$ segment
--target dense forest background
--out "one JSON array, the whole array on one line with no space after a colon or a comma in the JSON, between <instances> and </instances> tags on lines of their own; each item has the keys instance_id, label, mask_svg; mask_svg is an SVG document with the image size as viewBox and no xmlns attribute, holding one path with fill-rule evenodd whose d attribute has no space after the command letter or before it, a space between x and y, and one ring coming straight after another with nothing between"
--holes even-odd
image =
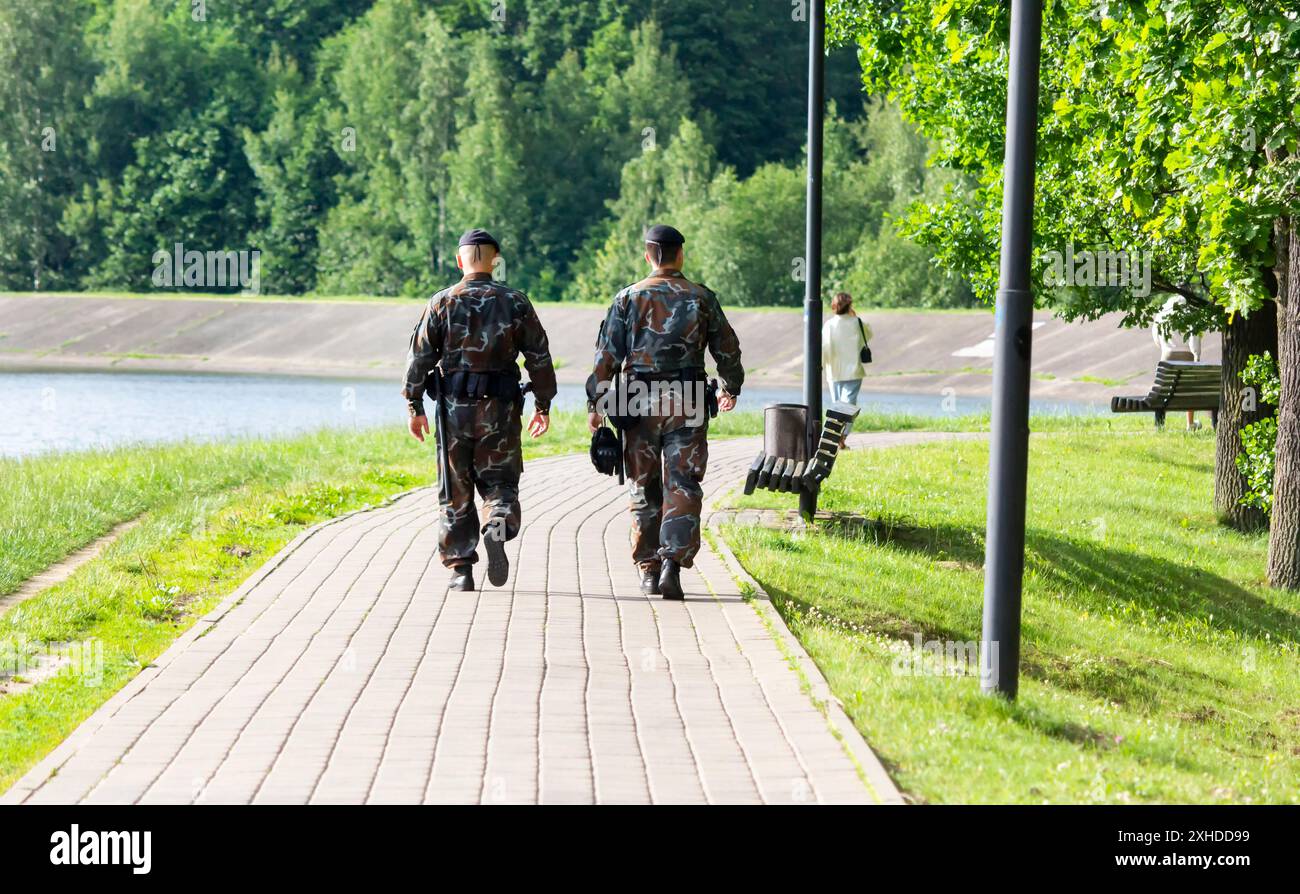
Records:
<instances>
[{"instance_id":1,"label":"dense forest background","mask_svg":"<svg viewBox=\"0 0 1300 894\"><path fill-rule=\"evenodd\" d=\"M602 300L640 275L640 232L649 221L671 221L688 234L688 267L731 304L798 304L802 296L806 24L785 0L718 3L712 0L71 0L62 3L0 0L0 287L12 290L152 290L153 253L182 241L188 250L260 250L262 293L426 295L455 278L455 237L468 226L486 226L504 242L507 280L541 300ZM971 303L968 287L937 269L927 251L898 235L893 223L915 200L940 196L951 174L925 165L930 148L891 107L866 101L853 49L828 62L825 206L826 289L848 289L865 306L951 306Z\"/></svg>"}]
</instances>

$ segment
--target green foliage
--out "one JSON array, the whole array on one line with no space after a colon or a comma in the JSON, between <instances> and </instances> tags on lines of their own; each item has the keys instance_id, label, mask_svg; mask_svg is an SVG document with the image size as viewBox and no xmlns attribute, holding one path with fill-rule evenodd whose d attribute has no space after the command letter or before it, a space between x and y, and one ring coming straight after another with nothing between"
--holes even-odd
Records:
<instances>
[{"instance_id":1,"label":"green foliage","mask_svg":"<svg viewBox=\"0 0 1300 894\"><path fill-rule=\"evenodd\" d=\"M154 254L182 241L190 251L259 250L263 292L422 296L456 279L456 235L467 226L489 227L503 241L506 279L541 299L603 300L644 273L640 232L651 221L668 219L688 233L690 273L709 282L731 304L798 304L802 299L805 18L759 0L723 5L697 0L602 0L579 4L554 0L422 2L418 0L237 0L198 7L169 0L77 0L67 9L0 0L0 107L17 125L0 135L0 288L153 289ZM868 114L852 50L841 49L828 62L828 94L835 112L826 135L826 284L861 292L859 304L961 304L970 293L932 267L929 251L905 243L893 224L912 201L957 178L926 166L930 147L883 105ZM44 121L56 120L60 152L35 151Z\"/></svg>"},{"instance_id":2,"label":"green foliage","mask_svg":"<svg viewBox=\"0 0 1300 894\"><path fill-rule=\"evenodd\" d=\"M1276 407L1279 402L1281 391L1281 384L1277 364L1271 354L1267 353L1261 355L1253 355L1249 358L1241 379L1245 385L1258 389L1258 403Z\"/></svg>"},{"instance_id":3,"label":"green foliage","mask_svg":"<svg viewBox=\"0 0 1300 894\"><path fill-rule=\"evenodd\" d=\"M1276 444L1277 440L1277 418L1272 416L1243 427L1240 434L1243 451L1236 459L1237 468L1246 477L1247 489L1241 500L1241 504L1269 512L1272 506Z\"/></svg>"},{"instance_id":4,"label":"green foliage","mask_svg":"<svg viewBox=\"0 0 1300 894\"><path fill-rule=\"evenodd\" d=\"M909 208L916 202L940 195L948 188L964 181L951 171L930 166L931 144L906 122L896 106L880 104L874 108L864 124L830 129L829 153L834 166L831 178L833 189L826 222L840 231L858 225L863 235L847 250L831 256L828 266L828 291L847 290L861 307L964 307L976 303L967 282L935 265L931 250L904 235ZM853 145L848 140L855 140L866 154L865 164L851 163Z\"/></svg>"},{"instance_id":5,"label":"green foliage","mask_svg":"<svg viewBox=\"0 0 1300 894\"><path fill-rule=\"evenodd\" d=\"M576 282L573 297L583 300L601 301L643 276L646 269L641 238L645 228L655 220L673 220L680 229L695 236L691 223L698 222L720 197L714 193L716 164L713 150L704 139L700 129L692 120L682 120L677 126L678 136L664 148L655 140L648 143L642 153L632 158L623 166L618 198L608 204L612 215L602 240L593 239L593 250L588 251ZM695 240L688 235L688 249L694 256Z\"/></svg>"},{"instance_id":6,"label":"green foliage","mask_svg":"<svg viewBox=\"0 0 1300 894\"><path fill-rule=\"evenodd\" d=\"M230 25L216 20L193 22L188 6L119 0L91 22L89 39L100 71L86 103L86 113L96 125L96 140L88 146L97 177L68 208L64 218L65 233L96 248L84 285L149 290L154 253L184 241L190 250L240 250L254 222L254 177L243 151L242 128L263 126L259 94L266 77Z\"/></svg>"},{"instance_id":7,"label":"green foliage","mask_svg":"<svg viewBox=\"0 0 1300 894\"><path fill-rule=\"evenodd\" d=\"M65 4L32 3L27 0L0 0L0 139L0 285L37 290L75 286L81 267L68 239L57 226L71 198L85 183L84 155L90 136L89 120L82 108L81 98L90 87L94 72L88 62L83 33L89 9L84 1Z\"/></svg>"},{"instance_id":8,"label":"green foliage","mask_svg":"<svg viewBox=\"0 0 1300 894\"><path fill-rule=\"evenodd\" d=\"M1062 250L1068 244L1152 253L1154 292L1186 294L1199 318L1192 328L1217 328L1231 310L1249 311L1268 299L1274 223L1299 203L1295 108L1300 96L1293 69L1300 50L1300 25L1294 13L1262 0L1164 0L1100 5L1092 0L1063 0L1044 9L1035 235L1039 250ZM976 189L953 188L914 207L907 230L933 249L946 266L970 278L978 294L989 299L996 287L1006 86L1008 5L997 0L912 0L888 5L862 0L832 2L831 29L838 39L859 45L867 89L889 95L936 145L939 163L970 172L978 179ZM1127 313L1130 322L1146 324L1164 299L1112 288L1064 294L1036 281L1037 297L1069 316L1091 318L1115 309Z\"/></svg>"},{"instance_id":9,"label":"green foliage","mask_svg":"<svg viewBox=\"0 0 1300 894\"><path fill-rule=\"evenodd\" d=\"M256 210L260 225L251 238L265 257L261 270L263 288L269 293L300 293L310 291L316 284L318 261L317 219L324 209L332 206L336 199L334 178L342 170L337 155L328 148L330 138L321 108L310 101L316 94L286 87L276 94L274 111L266 129L259 133L248 130L243 131L246 155L257 180Z\"/></svg>"},{"instance_id":10,"label":"green foliage","mask_svg":"<svg viewBox=\"0 0 1300 894\"><path fill-rule=\"evenodd\" d=\"M425 141L438 132L454 131L452 103L440 81L465 77L467 60L448 58L448 36L436 19L423 20L411 0L382 0L328 44L321 77L332 101L326 118L330 144L341 165L338 204L328 210L320 227L319 290L330 292L416 295L430 287L435 250L423 221L403 219L402 208L430 207L429 188L445 190L445 157L451 137L430 146Z\"/></svg>"},{"instance_id":11,"label":"green foliage","mask_svg":"<svg viewBox=\"0 0 1300 894\"><path fill-rule=\"evenodd\" d=\"M1240 433L1242 452L1235 459L1238 470L1246 477L1247 489L1241 501L1245 506L1271 511L1274 486L1274 473L1277 436L1277 411L1271 415L1242 428ZM1277 365L1271 354L1251 355L1242 376L1243 384L1255 390L1259 404L1275 407L1279 404L1281 385Z\"/></svg>"},{"instance_id":12,"label":"green foliage","mask_svg":"<svg viewBox=\"0 0 1300 894\"><path fill-rule=\"evenodd\" d=\"M687 234L686 265L729 303L741 306L798 305L803 301L805 172L802 164L767 163L743 180L732 167L720 165L700 126L685 119L671 144L647 149L624 165L618 199L610 204L612 216L602 245L589 254L572 297L594 301L644 276L640 232L655 219L671 219ZM974 299L964 283L933 265L928 251L901 237L892 218L919 196L937 191L955 176L927 165L929 147L891 106L876 107L864 123L843 120L833 106L827 122L823 217L826 290L849 290L860 307L913 306L946 307L969 305Z\"/></svg>"},{"instance_id":13,"label":"green foliage","mask_svg":"<svg viewBox=\"0 0 1300 894\"><path fill-rule=\"evenodd\" d=\"M713 123L705 131L713 136L720 163L734 167L739 178L746 178L765 163L797 159L803 150L806 121L807 4L788 0L761 0L720 4L713 0L653 0L641 5L661 25L665 40L678 48L678 61L690 86L696 107L694 116L703 125L706 119ZM830 53L826 65L826 96L850 118L858 118L865 102L858 81L859 68L851 49Z\"/></svg>"}]
</instances>

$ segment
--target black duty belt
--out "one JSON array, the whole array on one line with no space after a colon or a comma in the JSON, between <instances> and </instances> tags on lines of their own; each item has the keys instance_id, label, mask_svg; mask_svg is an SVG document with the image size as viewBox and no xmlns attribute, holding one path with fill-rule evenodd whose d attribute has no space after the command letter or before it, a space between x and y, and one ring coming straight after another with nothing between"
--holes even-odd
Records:
<instances>
[{"instance_id":1,"label":"black duty belt","mask_svg":"<svg viewBox=\"0 0 1300 894\"><path fill-rule=\"evenodd\" d=\"M628 374L635 379L647 382L693 382L698 381L703 382L707 380L706 371L702 368L688 368L679 370L667 371L639 371L633 370Z\"/></svg>"},{"instance_id":2,"label":"black duty belt","mask_svg":"<svg viewBox=\"0 0 1300 894\"><path fill-rule=\"evenodd\" d=\"M443 375L441 384L442 392L445 396L457 399L476 400L495 398L515 402L523 400L520 381L508 373L455 371Z\"/></svg>"}]
</instances>

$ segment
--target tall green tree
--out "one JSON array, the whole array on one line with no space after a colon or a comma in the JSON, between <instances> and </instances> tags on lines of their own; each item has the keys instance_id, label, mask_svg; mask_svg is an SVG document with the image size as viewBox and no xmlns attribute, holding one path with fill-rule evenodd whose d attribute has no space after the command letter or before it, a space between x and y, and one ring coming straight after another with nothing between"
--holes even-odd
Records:
<instances>
[{"instance_id":1,"label":"tall green tree","mask_svg":"<svg viewBox=\"0 0 1300 894\"><path fill-rule=\"evenodd\" d=\"M62 17L13 2L1 8L22 27L8 31L9 118L61 104L58 146L75 143L77 151L44 158L23 148L33 130L24 124L0 134L0 199L9 211L0 222L0 279L14 286L50 285L151 289L152 255L180 240L192 249L261 249L264 290L422 295L453 277L456 234L465 226L491 224L507 241L508 275L541 297L586 296L595 274L602 290L640 269L639 231L652 219L671 218L692 231L692 264L748 302L798 300L794 279L775 281L763 246L788 244L800 225L805 26L796 4L778 9L756 0L719 7L699 0L599 0L581 5L548 0L370 0L177 3L173 0L75 0ZM828 221L834 221L830 270L849 276L880 262L851 248L878 230L881 213L859 141L828 173ZM832 95L851 54L841 51L831 60Z\"/></svg>"},{"instance_id":2,"label":"tall green tree","mask_svg":"<svg viewBox=\"0 0 1300 894\"><path fill-rule=\"evenodd\" d=\"M577 52L570 51L550 70L526 117L526 151L520 161L525 170L530 221L528 240L540 274L539 296L561 297L563 272L571 267L589 233L604 216L604 198L617 188L617 168L612 163L611 143L616 138L598 125L598 94L583 71Z\"/></svg>"},{"instance_id":3,"label":"tall green tree","mask_svg":"<svg viewBox=\"0 0 1300 894\"><path fill-rule=\"evenodd\" d=\"M591 0L577 4L569 0L522 0L523 23L519 36L523 65L535 77L544 77L570 51L587 45L597 30L608 23L620 21L635 4L621 0ZM508 16L514 3L506 6Z\"/></svg>"},{"instance_id":4,"label":"tall green tree","mask_svg":"<svg viewBox=\"0 0 1300 894\"><path fill-rule=\"evenodd\" d=\"M644 151L651 151L661 143L666 145L671 141L679 122L690 114L692 106L690 82L678 64L676 47L665 43L662 31L655 21L647 21L633 29L628 36L627 60L601 88L599 127L610 136L611 150L619 161L625 161Z\"/></svg>"},{"instance_id":5,"label":"tall green tree","mask_svg":"<svg viewBox=\"0 0 1300 894\"><path fill-rule=\"evenodd\" d=\"M1216 461L1220 512L1239 525L1250 520L1227 502L1245 493L1245 483L1235 471L1240 426L1251 419L1239 392L1244 355L1268 344L1272 301L1285 311L1295 263L1285 250L1295 209L1295 61L1300 55L1296 15L1270 3L1172 0L1098 6L1084 0L1062 0L1045 13L1038 188L1035 240L1039 248L1106 247L1152 258L1152 295L1129 289L1060 290L1038 283L1039 299L1077 317L1122 310L1130 322L1145 324L1170 293L1185 296L1188 308L1174 323L1189 328L1221 325L1225 332L1224 416ZM973 172L979 187L918 211L912 230L987 296L994 286L1006 65L1007 6L992 0L911 0L899 8L869 1L834 3L833 22L840 36L858 41L869 90L888 91L923 131L939 143L941 161ZM1280 585L1300 586L1300 425L1279 436L1277 492L1288 499L1274 502L1269 578ZM1300 373L1293 373L1296 388L1283 388L1280 430L1287 429L1288 401L1300 403ZM1284 384L1289 370L1283 312L1282 363Z\"/></svg>"},{"instance_id":6,"label":"tall green tree","mask_svg":"<svg viewBox=\"0 0 1300 894\"><path fill-rule=\"evenodd\" d=\"M648 15L661 25L665 42L677 48L679 61L692 88L696 119L716 122L708 129L715 134L719 161L735 168L742 179L767 162L788 161L798 156L805 139L806 126L808 3L766 0L737 0L724 6L710 0L650 0ZM863 107L858 68L852 50L830 53L825 76L827 98L848 115L855 118Z\"/></svg>"},{"instance_id":7,"label":"tall green tree","mask_svg":"<svg viewBox=\"0 0 1300 894\"><path fill-rule=\"evenodd\" d=\"M208 18L219 21L228 21L261 62L266 63L277 58L287 61L300 70L309 71L321 43L364 12L374 0L219 0L206 3Z\"/></svg>"},{"instance_id":8,"label":"tall green tree","mask_svg":"<svg viewBox=\"0 0 1300 894\"><path fill-rule=\"evenodd\" d=\"M69 242L58 226L69 198L84 176L88 137L85 117L80 114L81 100L93 79L93 66L81 32L88 17L89 5L79 2L60 6L13 0L0 0L0 157L0 286L39 290L73 285Z\"/></svg>"},{"instance_id":9,"label":"tall green tree","mask_svg":"<svg viewBox=\"0 0 1300 894\"><path fill-rule=\"evenodd\" d=\"M415 231L417 205L427 201L427 188L408 194L413 171L429 158L427 148L438 134L425 132L420 117L420 90L423 84L425 37L434 41L434 48L445 54L448 47L436 43L446 33L436 24L429 31L414 0L380 0L361 18L328 43L320 68L335 100L325 119L332 146L344 170L338 178L339 197L319 229L319 288L327 292L417 295L427 290L432 280L431 258L437 258L437 248ZM442 127L452 127L451 109L444 107Z\"/></svg>"},{"instance_id":10,"label":"tall green tree","mask_svg":"<svg viewBox=\"0 0 1300 894\"><path fill-rule=\"evenodd\" d=\"M86 278L87 284L109 288L151 289L152 255L181 241L196 250L250 250L250 235L255 223L255 179L243 150L242 128L264 125L263 73L229 24L200 18L190 7L139 0L117 0L91 22L89 40L99 72L84 111L97 136L88 146L88 155L100 177L94 189L87 188L64 212L63 229L97 258Z\"/></svg>"},{"instance_id":11,"label":"tall green tree","mask_svg":"<svg viewBox=\"0 0 1300 894\"><path fill-rule=\"evenodd\" d=\"M593 233L586 250L585 257L579 266L571 297L584 301L604 302L622 288L640 279L645 266L641 258L644 251L643 234L647 225L668 218L668 208L663 189L664 179L663 152L657 144L625 163L620 175L620 186L616 198L608 202L610 217L603 236Z\"/></svg>"},{"instance_id":12,"label":"tall green tree","mask_svg":"<svg viewBox=\"0 0 1300 894\"><path fill-rule=\"evenodd\" d=\"M829 254L825 269L827 292L847 290L861 307L969 307L975 300L966 281L935 264L930 249L904 236L899 228L914 203L941 199L946 188L960 181L960 175L929 164L932 144L905 121L896 106L876 103L866 118L853 123L833 119L826 143L830 199L827 212L835 230L860 230L860 235L850 248Z\"/></svg>"},{"instance_id":13,"label":"tall green tree","mask_svg":"<svg viewBox=\"0 0 1300 894\"><path fill-rule=\"evenodd\" d=\"M256 201L259 226L250 241L262 252L262 288L269 293L298 294L310 291L316 286L318 265L318 228L337 199L334 179L342 170L326 120L320 92L292 82L277 91L274 112L264 132L244 131L245 150L256 179L259 194Z\"/></svg>"},{"instance_id":14,"label":"tall green tree","mask_svg":"<svg viewBox=\"0 0 1300 894\"><path fill-rule=\"evenodd\" d=\"M406 201L395 196L403 221L413 238L434 285L455 274L456 234L449 229L450 176L449 165L457 134L456 113L467 70L463 48L436 15L428 14L424 17L415 96L402 112L401 121L406 134L395 142L395 158L400 166Z\"/></svg>"},{"instance_id":15,"label":"tall green tree","mask_svg":"<svg viewBox=\"0 0 1300 894\"><path fill-rule=\"evenodd\" d=\"M501 243L507 268L504 275L514 285L528 290L540 275L540 266L528 232L529 210L529 186L524 168L525 132L511 84L505 74L495 41L488 35L478 35L471 39L465 97L460 115L457 142L449 162L451 189L451 222L454 233L477 226L490 230Z\"/></svg>"}]
</instances>

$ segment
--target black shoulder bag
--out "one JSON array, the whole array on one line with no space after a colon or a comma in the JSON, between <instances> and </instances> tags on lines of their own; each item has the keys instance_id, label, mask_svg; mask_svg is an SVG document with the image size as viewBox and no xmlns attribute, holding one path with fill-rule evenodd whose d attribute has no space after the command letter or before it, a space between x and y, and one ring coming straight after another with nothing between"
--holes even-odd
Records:
<instances>
[{"instance_id":1,"label":"black shoulder bag","mask_svg":"<svg viewBox=\"0 0 1300 894\"><path fill-rule=\"evenodd\" d=\"M865 330L862 322L859 317L858 321L861 335L862 335L863 345L860 351L860 361L863 365L872 363L872 353L866 338Z\"/></svg>"}]
</instances>

